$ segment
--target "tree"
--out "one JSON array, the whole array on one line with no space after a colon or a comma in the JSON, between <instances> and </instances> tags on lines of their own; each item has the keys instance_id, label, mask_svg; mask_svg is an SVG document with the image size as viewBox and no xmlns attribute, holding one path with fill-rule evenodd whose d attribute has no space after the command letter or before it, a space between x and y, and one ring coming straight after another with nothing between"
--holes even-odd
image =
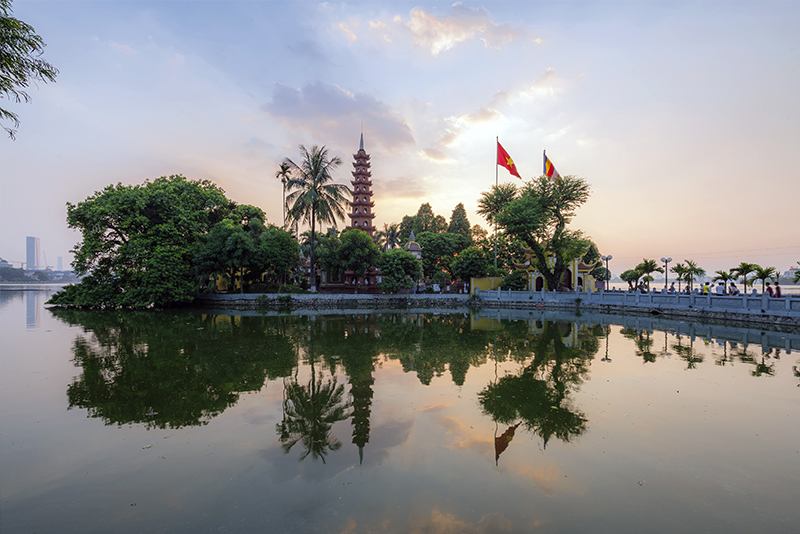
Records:
<instances>
[{"instance_id":1,"label":"tree","mask_svg":"<svg viewBox=\"0 0 800 534\"><path fill-rule=\"evenodd\" d=\"M528 275L527 271L521 270L516 270L505 277L501 284L500 289L505 290L510 290L521 291L526 289L528 285Z\"/></svg>"},{"instance_id":2,"label":"tree","mask_svg":"<svg viewBox=\"0 0 800 534\"><path fill-rule=\"evenodd\" d=\"M275 178L281 181L282 187L282 208L283 226L286 227L286 190L287 184L291 176L291 166L285 161L280 164L279 169L275 174Z\"/></svg>"},{"instance_id":3,"label":"tree","mask_svg":"<svg viewBox=\"0 0 800 534\"><path fill-rule=\"evenodd\" d=\"M778 274L776 267L762 267L758 265L753 265L755 274L753 281L758 280L762 280L762 294L765 290L765 285L767 280L773 279L777 279Z\"/></svg>"},{"instance_id":4,"label":"tree","mask_svg":"<svg viewBox=\"0 0 800 534\"><path fill-rule=\"evenodd\" d=\"M34 32L34 28L22 21L12 17L11 0L0 0L0 92L3 98L19 103L23 101L27 104L31 100L30 95L24 90L33 82L54 82L58 73L57 69L41 58L44 51L45 44L41 37ZM0 120L13 122L13 127L2 126L13 140L20 123L17 114L0 107Z\"/></svg>"},{"instance_id":5,"label":"tree","mask_svg":"<svg viewBox=\"0 0 800 534\"><path fill-rule=\"evenodd\" d=\"M648 275L654 272L664 273L664 269L658 266L655 260L651 259L649 260L643 258L642 262L641 262L636 266L636 270L639 272L641 276L645 277L647 281L647 285L648 291L650 286L649 281L653 278Z\"/></svg>"},{"instance_id":6,"label":"tree","mask_svg":"<svg viewBox=\"0 0 800 534\"><path fill-rule=\"evenodd\" d=\"M792 283L795 284L796 284L800 283L800 269L798 269L794 274L793 280ZM798 265L800 265L800 261L798 262Z\"/></svg>"},{"instance_id":7,"label":"tree","mask_svg":"<svg viewBox=\"0 0 800 534\"><path fill-rule=\"evenodd\" d=\"M479 248L473 246L464 250L456 256L452 263L451 271L457 277L463 281L469 283L470 279L474 277L482 277L486 275L488 264L486 256Z\"/></svg>"},{"instance_id":8,"label":"tree","mask_svg":"<svg viewBox=\"0 0 800 534\"><path fill-rule=\"evenodd\" d=\"M461 235L468 239L471 239L471 233L470 226L463 203L459 203L453 210L447 232L450 233Z\"/></svg>"},{"instance_id":9,"label":"tree","mask_svg":"<svg viewBox=\"0 0 800 534\"><path fill-rule=\"evenodd\" d=\"M727 292L727 284L732 281L734 281L736 277L733 270L729 271L719 270L715 272L716 275L713 279L713 281L722 281L724 285L726 294Z\"/></svg>"},{"instance_id":10,"label":"tree","mask_svg":"<svg viewBox=\"0 0 800 534\"><path fill-rule=\"evenodd\" d=\"M688 283L691 291L693 285L693 281L706 275L706 271L697 265L697 263L691 260L685 260L687 269L684 278Z\"/></svg>"},{"instance_id":11,"label":"tree","mask_svg":"<svg viewBox=\"0 0 800 534\"><path fill-rule=\"evenodd\" d=\"M69 227L80 231L82 239L73 249L73 270L79 275L86 275L80 284L68 286L51 297L50 304L85 307L131 307L164 306L192 300L196 284L190 269L195 250L214 225L238 210L242 218L264 213L259 208L238 206L225 197L224 192L209 181L190 181L180 175L161 178L136 186L110 185L76 205L67 203L67 222Z\"/></svg>"},{"instance_id":12,"label":"tree","mask_svg":"<svg viewBox=\"0 0 800 534\"><path fill-rule=\"evenodd\" d=\"M481 226L476 224L471 227L471 236L473 243L477 244L480 241L488 238L488 232Z\"/></svg>"},{"instance_id":13,"label":"tree","mask_svg":"<svg viewBox=\"0 0 800 534\"><path fill-rule=\"evenodd\" d=\"M591 243L580 231L567 228L577 208L587 201L591 190L585 180L571 176L565 176L559 181L555 183L543 176L526 184L519 193L518 197L506 204L496 218L498 225L503 228L508 235L521 239L533 253L535 260L535 266L545 279L549 288L554 289L558 288L570 261L586 253ZM548 256L553 257L552 265L548 260Z\"/></svg>"},{"instance_id":14,"label":"tree","mask_svg":"<svg viewBox=\"0 0 800 534\"><path fill-rule=\"evenodd\" d=\"M640 277L641 277L641 273L636 269L629 269L620 274L620 279L628 283L631 290L635 288Z\"/></svg>"},{"instance_id":15,"label":"tree","mask_svg":"<svg viewBox=\"0 0 800 534\"><path fill-rule=\"evenodd\" d=\"M451 263L456 255L470 245L470 239L460 234L446 233L424 232L416 236L416 240L422 248L422 265L425 276L430 277L436 272L442 270L450 270Z\"/></svg>"},{"instance_id":16,"label":"tree","mask_svg":"<svg viewBox=\"0 0 800 534\"><path fill-rule=\"evenodd\" d=\"M752 281L747 280L747 275L751 273L755 270L755 265L751 263L745 262L741 262L739 266L735 267L730 271L738 277L742 278L743 287L746 291L747 286L752 285Z\"/></svg>"},{"instance_id":17,"label":"tree","mask_svg":"<svg viewBox=\"0 0 800 534\"><path fill-rule=\"evenodd\" d=\"M251 232L233 218L228 218L216 224L205 238L205 243L197 247L194 260L200 279L210 276L223 276L232 281L238 277L240 292L244 293L244 283L243 279L246 272L256 268L256 246Z\"/></svg>"},{"instance_id":18,"label":"tree","mask_svg":"<svg viewBox=\"0 0 800 534\"><path fill-rule=\"evenodd\" d=\"M388 293L396 293L400 289L412 288L418 279L422 278L422 268L421 263L413 254L398 248L394 248L382 254L378 261L381 277L381 281L378 285L379 288Z\"/></svg>"},{"instance_id":19,"label":"tree","mask_svg":"<svg viewBox=\"0 0 800 534\"><path fill-rule=\"evenodd\" d=\"M398 247L400 243L400 226L396 223L388 224L384 222L383 230L378 231L376 235L378 243L381 247L382 252Z\"/></svg>"},{"instance_id":20,"label":"tree","mask_svg":"<svg viewBox=\"0 0 800 534\"><path fill-rule=\"evenodd\" d=\"M508 182L494 186L487 192L483 192L481 197L478 202L478 208L477 213L485 218L490 225L494 224L496 216L501 212L504 207L517 197L518 190L515 184Z\"/></svg>"},{"instance_id":21,"label":"tree","mask_svg":"<svg viewBox=\"0 0 800 534\"><path fill-rule=\"evenodd\" d=\"M310 151L301 144L299 147L302 159L299 165L287 158L285 162L289 164L293 171L292 175L287 184L287 189L291 192L287 198L287 204L291 204L289 215L291 220L309 223L311 228L311 240L310 261L312 281L311 283L312 291L316 291L316 266L315 231L317 222L335 224L338 219L344 219L345 213L343 206L348 202L347 197L351 192L345 184L332 183L334 170L342 164L342 160L337 156L330 158L326 147L313 146Z\"/></svg>"},{"instance_id":22,"label":"tree","mask_svg":"<svg viewBox=\"0 0 800 534\"><path fill-rule=\"evenodd\" d=\"M424 232L428 232L439 233L447 231L448 227L446 219L440 215L436 215L429 203L422 203L415 216L404 216L400 224L400 237L401 241L407 241L412 231L418 236Z\"/></svg>"},{"instance_id":23,"label":"tree","mask_svg":"<svg viewBox=\"0 0 800 534\"><path fill-rule=\"evenodd\" d=\"M686 275L688 268L685 264L681 263L677 263L669 270L676 275L679 285L678 291L680 292L681 285L680 285L682 281L686 280Z\"/></svg>"},{"instance_id":24,"label":"tree","mask_svg":"<svg viewBox=\"0 0 800 534\"><path fill-rule=\"evenodd\" d=\"M377 246L369 235L362 230L356 229L351 229L342 233L338 252L341 264L345 271L352 271L356 279L365 277L367 272L375 266L380 256L380 252ZM356 294L358 291L358 282L355 285Z\"/></svg>"}]
</instances>

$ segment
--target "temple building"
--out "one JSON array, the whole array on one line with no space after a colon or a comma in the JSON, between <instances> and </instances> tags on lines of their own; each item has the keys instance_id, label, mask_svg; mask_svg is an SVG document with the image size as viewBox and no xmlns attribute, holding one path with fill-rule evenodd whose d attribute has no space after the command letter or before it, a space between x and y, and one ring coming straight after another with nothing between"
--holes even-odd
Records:
<instances>
[{"instance_id":1,"label":"temple building","mask_svg":"<svg viewBox=\"0 0 800 534\"><path fill-rule=\"evenodd\" d=\"M374 207L370 166L370 155L364 150L364 138L362 132L358 152L353 155L352 188L352 198L348 215L350 223L344 230L358 229L365 232L374 239L376 229L373 223L375 216L373 211ZM322 273L321 291L351 293L355 292L362 293L380 293L375 284L381 281L378 270L373 268L362 278L357 278L352 271L347 271L340 275L328 273Z\"/></svg>"},{"instance_id":2,"label":"temple building","mask_svg":"<svg viewBox=\"0 0 800 534\"><path fill-rule=\"evenodd\" d=\"M350 225L345 229L359 229L367 232L372 238L376 229L372 223L375 216L373 211L374 205L372 201L372 185L370 167L370 155L364 150L364 141L362 132L358 151L354 156L353 168L356 170L352 171L353 179L351 183L353 187L353 198L351 202L351 210L348 215L351 220Z\"/></svg>"}]
</instances>

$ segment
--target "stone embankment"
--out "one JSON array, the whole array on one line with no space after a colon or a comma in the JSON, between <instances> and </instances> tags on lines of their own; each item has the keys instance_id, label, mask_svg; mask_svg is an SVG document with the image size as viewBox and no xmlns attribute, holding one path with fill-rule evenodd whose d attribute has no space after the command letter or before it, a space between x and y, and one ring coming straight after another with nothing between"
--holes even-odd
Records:
<instances>
[{"instance_id":1,"label":"stone embankment","mask_svg":"<svg viewBox=\"0 0 800 534\"><path fill-rule=\"evenodd\" d=\"M685 320L732 322L751 325L771 325L794 329L800 328L800 295L778 298L751 295L733 296L714 295L617 292L576 293L572 292L543 292L490 290L476 292L482 308L523 310L541 308L594 311L612 314L627 314L656 315Z\"/></svg>"},{"instance_id":2,"label":"stone embankment","mask_svg":"<svg viewBox=\"0 0 800 534\"><path fill-rule=\"evenodd\" d=\"M200 294L194 304L206 307L229 309L249 309L282 310L303 309L336 311L349 310L400 310L417 309L466 310L468 298L466 294L439 295L423 294L391 295L322 294Z\"/></svg>"}]
</instances>

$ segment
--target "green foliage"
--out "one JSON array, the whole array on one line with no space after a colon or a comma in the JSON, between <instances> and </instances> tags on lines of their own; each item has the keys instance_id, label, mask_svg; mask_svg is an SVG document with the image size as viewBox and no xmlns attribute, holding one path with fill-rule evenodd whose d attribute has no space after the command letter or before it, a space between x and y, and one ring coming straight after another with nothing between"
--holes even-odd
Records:
<instances>
[{"instance_id":1,"label":"green foliage","mask_svg":"<svg viewBox=\"0 0 800 534\"><path fill-rule=\"evenodd\" d=\"M340 263L345 271L352 271L356 277L364 277L367 272L375 266L380 256L380 252L377 246L372 239L366 232L356 229L351 229L342 233L338 253L340 259Z\"/></svg>"},{"instance_id":2,"label":"green foliage","mask_svg":"<svg viewBox=\"0 0 800 534\"><path fill-rule=\"evenodd\" d=\"M317 222L335 225L336 221L345 218L344 206L348 203L349 188L343 184L332 183L333 173L342 163L339 157L330 158L326 147L313 146L310 151L300 144L301 161L299 165L287 158L285 162L292 168L292 174L285 187L291 192L286 200L289 209L288 216L291 221L308 223L311 229L310 256L312 274L316 269L316 259L315 234ZM316 275L311 285L316 288Z\"/></svg>"},{"instance_id":3,"label":"green foliage","mask_svg":"<svg viewBox=\"0 0 800 534\"><path fill-rule=\"evenodd\" d=\"M473 246L466 249L457 255L452 264L451 271L456 277L468 283L472 277L481 277L485 276L487 272L488 262L486 256L483 251L478 248Z\"/></svg>"},{"instance_id":4,"label":"green foliage","mask_svg":"<svg viewBox=\"0 0 800 534\"><path fill-rule=\"evenodd\" d=\"M691 288L693 284L693 281L706 275L706 271L697 265L697 263L691 260L685 260L686 264L686 272L684 278L687 282Z\"/></svg>"},{"instance_id":5,"label":"green foliage","mask_svg":"<svg viewBox=\"0 0 800 534\"><path fill-rule=\"evenodd\" d=\"M21 281L28 280L24 273L24 270L20 268L18 269L10 267L0 267L0 280L5 281Z\"/></svg>"},{"instance_id":6,"label":"green foliage","mask_svg":"<svg viewBox=\"0 0 800 534\"><path fill-rule=\"evenodd\" d=\"M425 276L429 277L439 270L446 270L450 271L450 266L455 256L470 244L469 238L460 234L446 233L422 232L416 236L416 240L422 249L422 265Z\"/></svg>"},{"instance_id":7,"label":"green foliage","mask_svg":"<svg viewBox=\"0 0 800 534\"><path fill-rule=\"evenodd\" d=\"M741 262L738 266L731 269L731 273L735 275L737 278L741 277L743 286L745 288L749 285L753 284L753 280L748 280L747 275L755 271L756 265L746 262Z\"/></svg>"},{"instance_id":8,"label":"green foliage","mask_svg":"<svg viewBox=\"0 0 800 534\"><path fill-rule=\"evenodd\" d=\"M219 222L230 216L243 220L264 215L258 208L236 205L225 197L224 192L209 181L190 181L182 176L172 175L132 186L110 185L76 205L67 203L67 222L69 227L81 231L82 240L73 248L73 270L79 275L87 275L80 284L69 286L49 299L51 304L87 307L124 307L139 308L153 305L162 306L191 301L196 284L190 268L196 247L204 242L206 234Z\"/></svg>"},{"instance_id":9,"label":"green foliage","mask_svg":"<svg viewBox=\"0 0 800 534\"><path fill-rule=\"evenodd\" d=\"M449 225L447 231L448 233L461 235L471 240L471 233L470 224L468 220L466 211L462 202L457 204L452 213Z\"/></svg>"},{"instance_id":10,"label":"green foliage","mask_svg":"<svg viewBox=\"0 0 800 534\"><path fill-rule=\"evenodd\" d=\"M483 192L478 202L478 208L477 213L485 218L490 225L494 224L496 216L499 215L506 205L516 198L519 192L515 184L508 182L494 186L487 192Z\"/></svg>"},{"instance_id":11,"label":"green foliage","mask_svg":"<svg viewBox=\"0 0 800 534\"><path fill-rule=\"evenodd\" d=\"M753 280L762 280L762 293L765 289L765 285L767 280L778 280L778 270L774 267L762 267L758 265L753 265L754 269L753 270L755 274Z\"/></svg>"},{"instance_id":12,"label":"green foliage","mask_svg":"<svg viewBox=\"0 0 800 534\"><path fill-rule=\"evenodd\" d=\"M401 243L408 240L411 232L413 231L416 237L425 232L439 233L447 231L448 225L446 219L439 215L435 215L431 206L429 203L423 203L420 207L415 216L404 216L399 228Z\"/></svg>"},{"instance_id":13,"label":"green foliage","mask_svg":"<svg viewBox=\"0 0 800 534\"><path fill-rule=\"evenodd\" d=\"M573 259L583 257L588 251L592 242L579 231L570 230L567 226L579 206L586 202L591 191L585 180L568 175L555 183L542 176L527 183L514 199L505 204L495 218L498 224L508 236L520 239L532 252L535 259L535 266L542 274L547 282L548 287L557 288L568 266ZM552 255L555 260L553 265L548 265L547 256Z\"/></svg>"},{"instance_id":14,"label":"green foliage","mask_svg":"<svg viewBox=\"0 0 800 534\"><path fill-rule=\"evenodd\" d=\"M86 409L90 417L101 418L106 425L142 424L147 428L177 428L202 425L237 402L241 393L259 391L266 380L289 376L298 362L295 343L286 327L285 319L248 316L240 316L233 322L230 317L183 311L147 312L125 310L111 311L53 309L52 313L60 320L81 329L73 344L73 360L80 372L67 389L68 408Z\"/></svg>"},{"instance_id":15,"label":"green foliage","mask_svg":"<svg viewBox=\"0 0 800 534\"><path fill-rule=\"evenodd\" d=\"M507 275L503 280L499 289L506 290L522 291L527 289L528 285L528 276L527 271L521 270L517 270Z\"/></svg>"},{"instance_id":16,"label":"green foliage","mask_svg":"<svg viewBox=\"0 0 800 534\"><path fill-rule=\"evenodd\" d=\"M800 282L800 269L798 269L794 274L792 282L794 284L799 284ZM800 264L800 262L796 262L798 263L799 266Z\"/></svg>"},{"instance_id":17,"label":"green foliage","mask_svg":"<svg viewBox=\"0 0 800 534\"><path fill-rule=\"evenodd\" d=\"M658 265L654 259L644 259L634 268L645 281L649 290L650 284L648 283L654 279L650 275L651 273L656 272L664 273L664 269Z\"/></svg>"},{"instance_id":18,"label":"green foliage","mask_svg":"<svg viewBox=\"0 0 800 534\"><path fill-rule=\"evenodd\" d=\"M401 249L397 248L383 253L378 260L378 266L380 270L381 277L381 281L377 286L382 290L388 293L396 293L400 289L407 289L412 287L422 276L422 269L420 261L412 254Z\"/></svg>"},{"instance_id":19,"label":"green foliage","mask_svg":"<svg viewBox=\"0 0 800 534\"><path fill-rule=\"evenodd\" d=\"M629 284L629 288L632 289L635 287L641 275L639 271L635 269L629 269L620 274L620 279Z\"/></svg>"},{"instance_id":20,"label":"green foliage","mask_svg":"<svg viewBox=\"0 0 800 534\"><path fill-rule=\"evenodd\" d=\"M17 103L30 101L30 96L25 90L31 83L42 82L54 82L59 71L40 57L44 51L45 44L41 37L34 32L34 28L26 23L11 16L12 12L11 0L0 0L0 93L0 97ZM13 127L2 126L13 140L19 124L18 115L0 107L0 120L13 122Z\"/></svg>"},{"instance_id":21,"label":"green foliage","mask_svg":"<svg viewBox=\"0 0 800 534\"><path fill-rule=\"evenodd\" d=\"M398 247L400 244L400 225L396 223L389 224L384 223L383 229L376 232L377 241L381 248L382 252Z\"/></svg>"}]
</instances>

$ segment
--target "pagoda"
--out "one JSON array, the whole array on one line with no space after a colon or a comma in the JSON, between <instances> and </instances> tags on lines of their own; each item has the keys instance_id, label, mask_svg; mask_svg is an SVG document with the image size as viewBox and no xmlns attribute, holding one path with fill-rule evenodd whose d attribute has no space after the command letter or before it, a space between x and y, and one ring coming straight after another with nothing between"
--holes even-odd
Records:
<instances>
[{"instance_id":1,"label":"pagoda","mask_svg":"<svg viewBox=\"0 0 800 534\"><path fill-rule=\"evenodd\" d=\"M372 210L374 203L371 199L373 194L370 167L370 157L364 149L364 141L362 132L358 152L353 155L354 159L353 165L356 170L352 171L353 179L351 183L353 187L353 198L351 202L351 210L348 215L351 221L347 229L358 229L367 232L372 238L376 229L373 224L374 214Z\"/></svg>"}]
</instances>

